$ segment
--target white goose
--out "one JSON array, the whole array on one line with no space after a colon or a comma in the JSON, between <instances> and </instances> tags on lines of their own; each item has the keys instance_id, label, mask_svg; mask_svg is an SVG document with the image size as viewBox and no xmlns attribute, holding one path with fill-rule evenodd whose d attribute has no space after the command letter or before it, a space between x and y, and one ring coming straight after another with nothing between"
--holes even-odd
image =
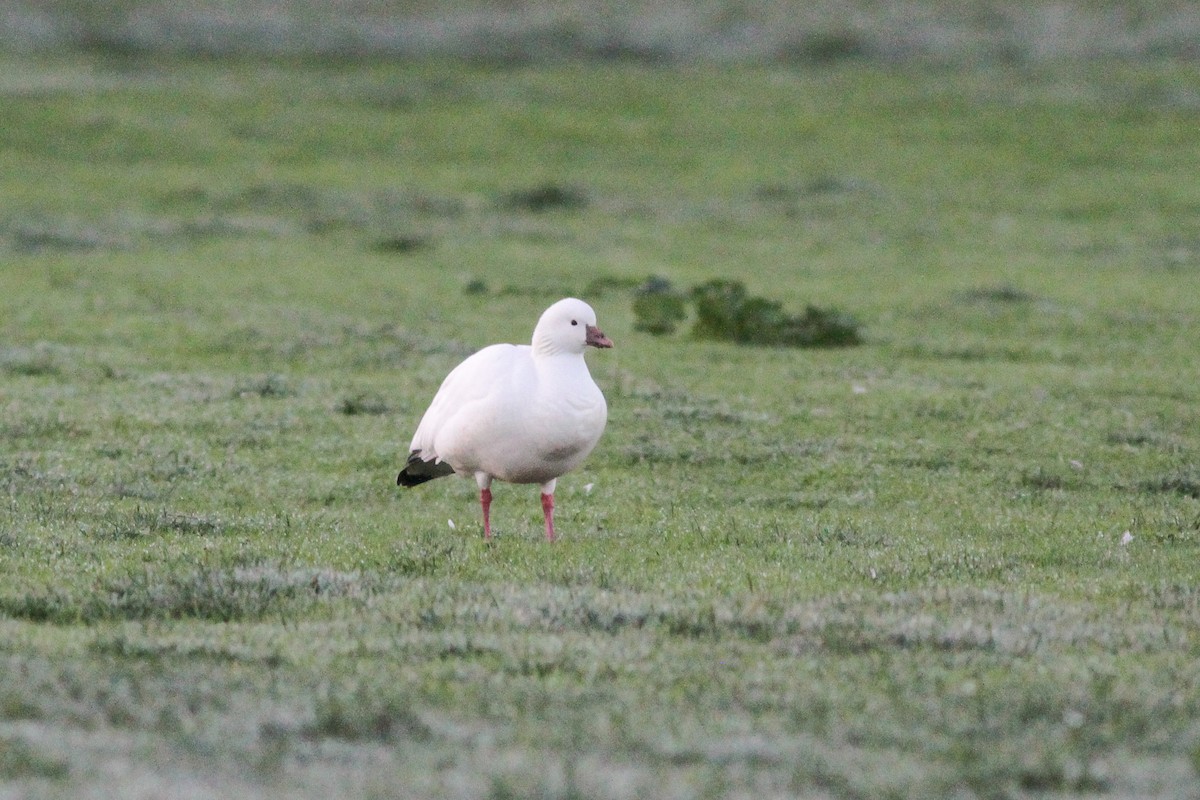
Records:
<instances>
[{"instance_id":1,"label":"white goose","mask_svg":"<svg viewBox=\"0 0 1200 800\"><path fill-rule=\"evenodd\" d=\"M589 373L583 354L587 346L608 348L614 345L597 327L595 311L582 300L568 298L556 302L542 314L533 333L531 345L494 344L470 356L447 375L416 429L405 468L398 474L397 485L409 487L452 473L474 477L480 490L485 539L490 539L491 481L495 479L513 483L540 484L547 540L554 541L553 498L557 478L581 464L597 443L605 427L607 415L606 401Z\"/></svg>"}]
</instances>

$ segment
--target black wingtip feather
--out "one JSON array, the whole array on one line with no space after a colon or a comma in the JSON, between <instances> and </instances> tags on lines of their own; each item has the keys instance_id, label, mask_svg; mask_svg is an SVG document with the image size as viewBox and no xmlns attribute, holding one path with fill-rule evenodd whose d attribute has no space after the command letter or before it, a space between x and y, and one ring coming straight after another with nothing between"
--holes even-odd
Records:
<instances>
[{"instance_id":1,"label":"black wingtip feather","mask_svg":"<svg viewBox=\"0 0 1200 800\"><path fill-rule=\"evenodd\" d=\"M410 455L404 469L397 475L397 485L405 487L412 487L436 478L453 474L453 469L449 464L432 460L426 461L421 459L418 451L413 451Z\"/></svg>"},{"instance_id":2,"label":"black wingtip feather","mask_svg":"<svg viewBox=\"0 0 1200 800\"><path fill-rule=\"evenodd\" d=\"M397 486L408 487L415 486L433 479L436 475L417 475L411 474L407 468L398 474L397 481Z\"/></svg>"}]
</instances>

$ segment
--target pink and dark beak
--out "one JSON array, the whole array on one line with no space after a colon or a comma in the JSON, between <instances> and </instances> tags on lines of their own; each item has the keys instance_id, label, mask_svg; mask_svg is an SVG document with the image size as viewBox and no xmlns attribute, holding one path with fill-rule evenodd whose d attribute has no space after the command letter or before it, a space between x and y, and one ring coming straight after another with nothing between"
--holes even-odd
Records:
<instances>
[{"instance_id":1,"label":"pink and dark beak","mask_svg":"<svg viewBox=\"0 0 1200 800\"><path fill-rule=\"evenodd\" d=\"M609 348L613 347L613 343L598 327L591 325L587 325L585 329L586 330L585 345L601 348Z\"/></svg>"}]
</instances>

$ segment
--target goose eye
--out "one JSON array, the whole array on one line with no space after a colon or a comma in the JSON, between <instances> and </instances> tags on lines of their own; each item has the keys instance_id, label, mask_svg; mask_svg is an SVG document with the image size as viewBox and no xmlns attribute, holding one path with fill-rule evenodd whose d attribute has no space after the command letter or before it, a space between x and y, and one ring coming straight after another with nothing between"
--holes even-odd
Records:
<instances>
[{"instance_id":1,"label":"goose eye","mask_svg":"<svg viewBox=\"0 0 1200 800\"><path fill-rule=\"evenodd\" d=\"M577 320L571 320L571 325L573 326L577 326L578 323Z\"/></svg>"}]
</instances>

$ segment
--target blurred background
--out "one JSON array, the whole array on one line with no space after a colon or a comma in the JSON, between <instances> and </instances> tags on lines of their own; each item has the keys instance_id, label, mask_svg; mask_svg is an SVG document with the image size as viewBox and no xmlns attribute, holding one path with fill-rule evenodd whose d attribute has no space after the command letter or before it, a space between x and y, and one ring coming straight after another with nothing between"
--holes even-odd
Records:
<instances>
[{"instance_id":1,"label":"blurred background","mask_svg":"<svg viewBox=\"0 0 1200 800\"><path fill-rule=\"evenodd\" d=\"M82 50L120 54L277 55L335 58L462 58L491 63L532 63L580 58L637 60L656 64L702 60L722 62L818 63L847 59L947 64L987 62L1020 63L1059 59L1195 58L1200 55L1200 4L1176 0L1091 0L1087 2L1035 2L1031 0L811 0L803 3L792 0L550 0L544 3L515 0L201 0L183 3L167 0L6 0L0 7L0 47L11 52Z\"/></svg>"}]
</instances>

